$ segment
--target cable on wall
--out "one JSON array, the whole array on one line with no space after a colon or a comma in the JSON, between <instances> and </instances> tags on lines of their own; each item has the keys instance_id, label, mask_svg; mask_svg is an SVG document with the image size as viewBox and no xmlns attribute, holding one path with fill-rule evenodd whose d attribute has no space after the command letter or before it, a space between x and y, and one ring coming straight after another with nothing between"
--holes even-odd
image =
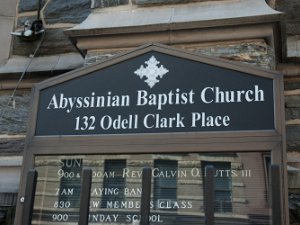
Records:
<instances>
[{"instance_id":1,"label":"cable on wall","mask_svg":"<svg viewBox=\"0 0 300 225\"><path fill-rule=\"evenodd\" d=\"M12 102L12 108L16 109L15 108L15 104L16 106L15 100L14 98L17 91L24 77L32 62L41 45L44 40L45 34L46 34L45 29L40 40L38 44L33 53L29 55L29 59L30 59L25 69L22 73L11 95L8 100L6 106L5 104L5 108L8 108ZM5 112L5 109L4 109L1 114L0 119L2 119Z\"/></svg>"}]
</instances>

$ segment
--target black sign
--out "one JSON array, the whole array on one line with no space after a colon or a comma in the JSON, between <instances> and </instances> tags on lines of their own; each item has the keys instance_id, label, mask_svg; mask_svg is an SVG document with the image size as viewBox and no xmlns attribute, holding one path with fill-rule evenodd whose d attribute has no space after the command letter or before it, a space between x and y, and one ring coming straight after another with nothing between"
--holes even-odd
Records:
<instances>
[{"instance_id":1,"label":"black sign","mask_svg":"<svg viewBox=\"0 0 300 225\"><path fill-rule=\"evenodd\" d=\"M151 133L176 132L241 131L250 130L274 130L274 106L273 79L259 76L229 69L159 52L151 51L83 75L47 88L40 91L39 102L35 135L39 136L50 135L81 135L104 134Z\"/></svg>"}]
</instances>

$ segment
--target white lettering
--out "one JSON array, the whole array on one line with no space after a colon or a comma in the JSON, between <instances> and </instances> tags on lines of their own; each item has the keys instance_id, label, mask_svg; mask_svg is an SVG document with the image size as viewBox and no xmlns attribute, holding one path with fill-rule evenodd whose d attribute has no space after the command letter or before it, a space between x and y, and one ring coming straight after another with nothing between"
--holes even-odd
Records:
<instances>
[{"instance_id":1,"label":"white lettering","mask_svg":"<svg viewBox=\"0 0 300 225\"><path fill-rule=\"evenodd\" d=\"M65 109L67 113L70 113L73 109L74 108L80 109L81 108L92 108L97 107L95 108L110 107L126 107L130 105L130 96L128 95L114 95L109 91L106 95L100 96L96 96L95 92L92 92L90 96L86 96L65 97L64 93L59 93L59 98L54 94L49 102L49 103L46 109L48 110L55 109Z\"/></svg>"},{"instance_id":2,"label":"white lettering","mask_svg":"<svg viewBox=\"0 0 300 225\"><path fill-rule=\"evenodd\" d=\"M118 214L113 214L109 215L103 214L90 214L89 217L89 221L92 222L109 223L116 223L119 216Z\"/></svg>"},{"instance_id":3,"label":"white lettering","mask_svg":"<svg viewBox=\"0 0 300 225\"><path fill-rule=\"evenodd\" d=\"M52 108L53 106L53 109L57 109L58 107L56 96L55 94L54 94L51 99L49 103L47 108L48 110Z\"/></svg>"},{"instance_id":4,"label":"white lettering","mask_svg":"<svg viewBox=\"0 0 300 225\"><path fill-rule=\"evenodd\" d=\"M138 127L138 115L136 114L134 115L130 115L126 116L118 115L114 118L108 115L101 117L100 122L100 128L104 130L115 129L113 130L128 129L137 129Z\"/></svg>"},{"instance_id":5,"label":"white lettering","mask_svg":"<svg viewBox=\"0 0 300 225\"><path fill-rule=\"evenodd\" d=\"M135 224L140 222L141 216L139 215L126 215L126 223L130 223ZM165 222L160 218L162 217L158 214L159 215L150 215L149 218L149 222L154 223L160 223Z\"/></svg>"},{"instance_id":6,"label":"white lettering","mask_svg":"<svg viewBox=\"0 0 300 225\"><path fill-rule=\"evenodd\" d=\"M127 196L133 196L140 197L142 193L142 188L124 188L124 195Z\"/></svg>"},{"instance_id":7,"label":"white lettering","mask_svg":"<svg viewBox=\"0 0 300 225\"><path fill-rule=\"evenodd\" d=\"M203 89L201 93L201 99L204 103L208 104L213 102L212 98L211 100L207 100L207 93L205 93L209 90L211 90L211 92L213 92L213 88L211 87L207 87Z\"/></svg>"},{"instance_id":8,"label":"white lettering","mask_svg":"<svg viewBox=\"0 0 300 225\"><path fill-rule=\"evenodd\" d=\"M195 94L193 90L191 90L188 92L181 92L179 88L178 88L174 91L172 90L167 93L152 94L148 94L148 92L144 90L138 90L137 93L137 98L136 105L139 106L147 106L145 105L152 106L156 106L157 111L158 110L162 110L164 105L177 105L194 104L194 94Z\"/></svg>"},{"instance_id":9,"label":"white lettering","mask_svg":"<svg viewBox=\"0 0 300 225\"><path fill-rule=\"evenodd\" d=\"M265 100L264 97L264 91L261 89L259 89L258 85L254 85L254 90L248 89L250 90L239 90L235 91L221 90L220 87L207 87L202 90L200 95L201 99L202 102L206 104L217 103L225 103L246 102L262 102Z\"/></svg>"},{"instance_id":10,"label":"white lettering","mask_svg":"<svg viewBox=\"0 0 300 225\"><path fill-rule=\"evenodd\" d=\"M125 178L140 178L142 175L142 171L134 171L127 168L124 168L123 171L122 177Z\"/></svg>"},{"instance_id":11,"label":"white lettering","mask_svg":"<svg viewBox=\"0 0 300 225\"><path fill-rule=\"evenodd\" d=\"M199 125L202 127L219 127L223 126L226 127L230 125L230 118L228 115L222 116L207 116L205 112L200 112L202 113L197 112L193 112L192 115L192 120L191 127L199 127Z\"/></svg>"},{"instance_id":12,"label":"white lettering","mask_svg":"<svg viewBox=\"0 0 300 225\"><path fill-rule=\"evenodd\" d=\"M148 129L155 128L176 128L185 127L184 121L185 117L181 116L180 113L176 113L176 116L167 118L168 117L163 117L159 115L161 114L149 114L145 116L143 121L144 127Z\"/></svg>"}]
</instances>

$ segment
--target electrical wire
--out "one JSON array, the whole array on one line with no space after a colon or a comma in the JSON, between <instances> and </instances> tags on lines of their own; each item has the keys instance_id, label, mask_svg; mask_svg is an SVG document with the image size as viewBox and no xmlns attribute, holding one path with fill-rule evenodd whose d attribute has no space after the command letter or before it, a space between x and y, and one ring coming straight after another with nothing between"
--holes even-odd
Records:
<instances>
[{"instance_id":1,"label":"electrical wire","mask_svg":"<svg viewBox=\"0 0 300 225\"><path fill-rule=\"evenodd\" d=\"M40 40L40 41L35 49L35 51L31 54L29 56L30 59L25 69L22 73L16 85L16 86L13 91L6 104L4 109L1 114L0 119L0 120L3 119L4 113L5 113L5 109L9 107L9 106L12 101L12 105L14 109L15 107L15 103L14 98L18 88L19 88L20 84L24 77L33 60L41 45L44 40L45 35L46 31L44 29L44 31Z\"/></svg>"}]
</instances>

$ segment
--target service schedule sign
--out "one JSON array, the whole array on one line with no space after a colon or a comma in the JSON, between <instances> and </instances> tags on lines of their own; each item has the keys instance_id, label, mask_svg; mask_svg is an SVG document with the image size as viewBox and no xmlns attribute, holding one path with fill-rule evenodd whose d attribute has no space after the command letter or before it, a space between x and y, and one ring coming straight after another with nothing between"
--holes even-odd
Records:
<instances>
[{"instance_id":1,"label":"service schedule sign","mask_svg":"<svg viewBox=\"0 0 300 225\"><path fill-rule=\"evenodd\" d=\"M40 91L37 122L35 136L58 135L122 134L135 133L193 132L263 130L271 130L275 129L274 118L274 100L273 79L261 77L230 69L224 68L158 52L153 51L119 62L111 66L107 66L87 74L47 88Z\"/></svg>"},{"instance_id":2,"label":"service schedule sign","mask_svg":"<svg viewBox=\"0 0 300 225\"><path fill-rule=\"evenodd\" d=\"M215 167L214 177L215 181L215 200L214 204L216 224L232 224L257 225L270 224L271 212L268 205L267 182L265 166L267 166L268 161L261 152L247 153L240 152L236 153L222 153L150 154L121 154L115 155L37 156L35 160L35 167L39 173L32 223L38 225L49 224L78 225L81 184L81 172L83 167L88 167L92 169L92 181L89 217L89 224L124 225L139 225L140 219L142 184L142 169L146 166L151 167L151 192L149 224L157 225L204 224L204 197L206 173L206 166L210 165Z\"/></svg>"}]
</instances>

